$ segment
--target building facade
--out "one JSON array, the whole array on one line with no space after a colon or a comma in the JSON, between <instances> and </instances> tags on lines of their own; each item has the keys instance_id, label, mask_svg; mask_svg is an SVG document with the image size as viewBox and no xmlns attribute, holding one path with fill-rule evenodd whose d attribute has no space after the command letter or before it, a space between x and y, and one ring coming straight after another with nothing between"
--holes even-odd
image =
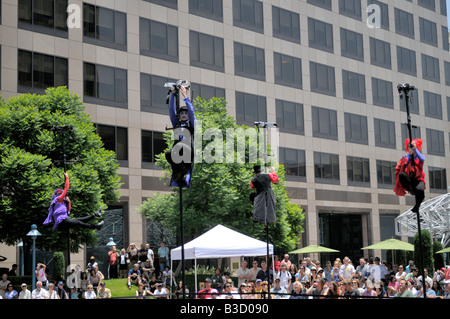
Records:
<instances>
[{"instance_id":1,"label":"building facade","mask_svg":"<svg viewBox=\"0 0 450 319\"><path fill-rule=\"evenodd\" d=\"M394 236L394 218L413 205L413 197L397 197L393 192L393 168L404 152L404 141L407 136L405 106L397 91L397 84L406 83L416 86L411 107L414 137L423 138L427 187L426 199L446 192L449 175L450 63L446 0L406 0L386 1L364 0L95 0L1 0L1 93L5 99L26 92L42 93L47 86L67 85L70 91L80 96L107 147L116 151L122 179L121 199L113 208L122 212L123 222L120 233L109 232L125 246L133 242L139 245L148 241L148 224L137 211L143 200L158 192L170 191L159 179L162 173L154 164L155 157L163 148L162 135L169 120L164 83L183 79L191 81L195 94L203 97L222 96L227 100L229 113L241 124L253 125L254 121L276 122L279 129L279 161L286 166L287 190L292 201L301 205L306 213L305 232L301 237L302 245L320 244L341 250L341 255L359 259L362 247Z\"/></svg>"}]
</instances>

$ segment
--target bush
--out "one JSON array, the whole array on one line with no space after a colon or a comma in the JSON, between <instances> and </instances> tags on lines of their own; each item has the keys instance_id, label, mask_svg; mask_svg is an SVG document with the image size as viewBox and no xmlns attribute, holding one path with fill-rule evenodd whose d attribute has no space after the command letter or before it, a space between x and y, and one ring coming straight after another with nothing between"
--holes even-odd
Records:
<instances>
[{"instance_id":1,"label":"bush","mask_svg":"<svg viewBox=\"0 0 450 319\"><path fill-rule=\"evenodd\" d=\"M62 280L64 280L65 276L65 261L64 254L61 252L55 252L53 256L53 277L56 282Z\"/></svg>"}]
</instances>

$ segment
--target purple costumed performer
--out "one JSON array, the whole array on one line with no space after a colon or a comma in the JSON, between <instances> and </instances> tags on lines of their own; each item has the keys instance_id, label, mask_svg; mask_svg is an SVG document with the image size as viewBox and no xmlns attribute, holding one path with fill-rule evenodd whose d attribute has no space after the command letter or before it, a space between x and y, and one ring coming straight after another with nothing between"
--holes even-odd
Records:
<instances>
[{"instance_id":1,"label":"purple costumed performer","mask_svg":"<svg viewBox=\"0 0 450 319\"><path fill-rule=\"evenodd\" d=\"M52 200L51 204L49 208L49 212L47 217L43 224L47 225L53 222L54 224L53 229L57 229L59 225L70 228L73 227L81 227L91 229L100 229L103 225L103 221L94 225L86 222L92 219L101 216L101 209L89 216L78 218L69 218L71 207L70 199L66 196L69 188L69 178L67 172L64 173L65 179L65 183L64 190L56 189L53 193Z\"/></svg>"}]
</instances>

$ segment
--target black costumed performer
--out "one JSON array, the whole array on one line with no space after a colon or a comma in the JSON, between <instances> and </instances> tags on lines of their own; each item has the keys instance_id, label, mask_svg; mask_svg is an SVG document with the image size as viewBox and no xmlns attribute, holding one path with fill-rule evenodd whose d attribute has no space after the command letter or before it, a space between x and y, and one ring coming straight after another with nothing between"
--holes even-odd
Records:
<instances>
[{"instance_id":1,"label":"black costumed performer","mask_svg":"<svg viewBox=\"0 0 450 319\"><path fill-rule=\"evenodd\" d=\"M69 188L69 178L67 172L64 173L65 179L65 185L63 190L59 189L54 190L51 203L49 208L49 212L47 217L43 224L46 225L54 223L53 229L57 229L59 225L65 228L81 227L91 229L100 229L103 225L103 221L94 225L87 222L97 217L101 217L101 209L89 216L78 218L68 218L71 210L71 205L70 200L67 195Z\"/></svg>"},{"instance_id":2,"label":"black costumed performer","mask_svg":"<svg viewBox=\"0 0 450 319\"><path fill-rule=\"evenodd\" d=\"M189 188L193 171L194 149L193 144L196 121L194 108L188 96L188 91L189 90L182 86L179 89L181 92L185 106L180 106L177 114L175 99L175 89L172 89L169 105L169 113L171 122L176 133L180 133L180 134L174 144L173 148L165 153L165 157L170 164L172 169L172 174L170 186L175 187L181 186L185 188ZM177 155L181 157L181 153L186 151L190 153L190 161L182 161L179 163L174 162L173 158L174 152L178 153ZM174 146L183 141L182 152L179 152L179 149Z\"/></svg>"},{"instance_id":3,"label":"black costumed performer","mask_svg":"<svg viewBox=\"0 0 450 319\"><path fill-rule=\"evenodd\" d=\"M423 168L425 157L420 151L422 148L422 139L415 139L410 143L410 139L405 139L405 150L408 154L402 157L395 168L395 181L394 192L399 196L405 196L406 192L408 192L415 197L415 205L412 209L413 212L419 212L419 208L425 196L424 192L426 188L425 179L425 173L423 172Z\"/></svg>"},{"instance_id":4,"label":"black costumed performer","mask_svg":"<svg viewBox=\"0 0 450 319\"><path fill-rule=\"evenodd\" d=\"M253 221L262 223L267 225L269 223L276 221L276 198L271 186L272 183L278 183L278 177L275 171L274 167L271 167L271 172L267 174L261 172L261 166L257 164L254 168L254 177L251 179L250 184L251 189L256 189L256 193L251 193L250 198L253 203Z\"/></svg>"}]
</instances>

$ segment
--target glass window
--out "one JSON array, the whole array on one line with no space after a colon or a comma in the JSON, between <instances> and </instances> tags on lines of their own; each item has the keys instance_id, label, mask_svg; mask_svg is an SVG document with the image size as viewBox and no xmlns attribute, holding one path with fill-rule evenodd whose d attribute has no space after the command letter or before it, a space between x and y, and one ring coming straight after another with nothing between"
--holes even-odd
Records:
<instances>
[{"instance_id":1,"label":"glass window","mask_svg":"<svg viewBox=\"0 0 450 319\"><path fill-rule=\"evenodd\" d=\"M191 93L193 97L192 100L196 97L198 96L203 99L208 100L214 97L223 98L225 98L225 89L202 84L194 83L191 82Z\"/></svg>"},{"instance_id":2,"label":"glass window","mask_svg":"<svg viewBox=\"0 0 450 319\"><path fill-rule=\"evenodd\" d=\"M117 159L122 166L127 166L128 156L128 145L127 128L106 125L96 124L97 133L101 138L105 149L110 150L115 152Z\"/></svg>"},{"instance_id":3,"label":"glass window","mask_svg":"<svg viewBox=\"0 0 450 319\"><path fill-rule=\"evenodd\" d=\"M148 56L171 61L178 62L178 27L156 21L140 18L140 54Z\"/></svg>"},{"instance_id":4,"label":"glass window","mask_svg":"<svg viewBox=\"0 0 450 319\"><path fill-rule=\"evenodd\" d=\"M275 83L291 87L302 89L302 72L301 59L294 57L274 52L274 65L275 79Z\"/></svg>"},{"instance_id":5,"label":"glass window","mask_svg":"<svg viewBox=\"0 0 450 319\"><path fill-rule=\"evenodd\" d=\"M140 88L141 111L151 112L161 114L168 114L168 94L166 95L162 94L164 88L164 84L168 82L175 82L171 79L168 78L142 73L140 75Z\"/></svg>"},{"instance_id":6,"label":"glass window","mask_svg":"<svg viewBox=\"0 0 450 319\"><path fill-rule=\"evenodd\" d=\"M395 183L395 176L394 174L397 163L396 162L381 160L376 160L377 176L378 187L392 187Z\"/></svg>"},{"instance_id":7,"label":"glass window","mask_svg":"<svg viewBox=\"0 0 450 319\"><path fill-rule=\"evenodd\" d=\"M236 119L238 124L243 124L254 127L254 121L267 121L266 97L247 93L240 92L236 92Z\"/></svg>"},{"instance_id":8,"label":"glass window","mask_svg":"<svg viewBox=\"0 0 450 319\"><path fill-rule=\"evenodd\" d=\"M420 17L419 16L420 36L420 41L437 47L437 27L436 23L433 22Z\"/></svg>"},{"instance_id":9,"label":"glass window","mask_svg":"<svg viewBox=\"0 0 450 319\"><path fill-rule=\"evenodd\" d=\"M418 5L433 11L435 11L435 1L437 0L418 0Z\"/></svg>"},{"instance_id":10,"label":"glass window","mask_svg":"<svg viewBox=\"0 0 450 319\"><path fill-rule=\"evenodd\" d=\"M397 63L398 71L407 74L415 76L417 75L416 62L416 55L415 51L405 48L398 46L397 47Z\"/></svg>"},{"instance_id":11,"label":"glass window","mask_svg":"<svg viewBox=\"0 0 450 319\"><path fill-rule=\"evenodd\" d=\"M331 11L332 9L332 4L331 0L307 0L307 3L311 4L327 9Z\"/></svg>"},{"instance_id":12,"label":"glass window","mask_svg":"<svg viewBox=\"0 0 450 319\"><path fill-rule=\"evenodd\" d=\"M285 171L286 176L306 177L306 168L305 151L296 149L286 148L281 147L279 150L280 157L279 162L280 164L284 165Z\"/></svg>"},{"instance_id":13,"label":"glass window","mask_svg":"<svg viewBox=\"0 0 450 319\"><path fill-rule=\"evenodd\" d=\"M447 186L446 169L444 168L433 167L429 167L429 186L431 190L435 190L447 192Z\"/></svg>"},{"instance_id":14,"label":"glass window","mask_svg":"<svg viewBox=\"0 0 450 319\"><path fill-rule=\"evenodd\" d=\"M409 109L410 113L415 114L419 114L418 95L418 90L414 90L409 92ZM399 95L400 103L400 110L406 112L406 101L404 97L404 94L400 94L402 95Z\"/></svg>"},{"instance_id":15,"label":"glass window","mask_svg":"<svg viewBox=\"0 0 450 319\"><path fill-rule=\"evenodd\" d=\"M450 50L449 45L449 34L447 26L441 26L442 40L442 46L443 50L448 51Z\"/></svg>"},{"instance_id":16,"label":"glass window","mask_svg":"<svg viewBox=\"0 0 450 319\"><path fill-rule=\"evenodd\" d=\"M371 64L390 69L391 67L391 63L390 44L387 42L377 39L370 37L370 46Z\"/></svg>"},{"instance_id":17,"label":"glass window","mask_svg":"<svg viewBox=\"0 0 450 319\"><path fill-rule=\"evenodd\" d=\"M261 33L264 33L263 16L263 4L261 1L253 0L233 0L233 25L239 27L247 29Z\"/></svg>"},{"instance_id":18,"label":"glass window","mask_svg":"<svg viewBox=\"0 0 450 319\"><path fill-rule=\"evenodd\" d=\"M394 9L395 19L395 25L396 33L410 38L414 39L414 22L413 15L410 13L396 8Z\"/></svg>"},{"instance_id":19,"label":"glass window","mask_svg":"<svg viewBox=\"0 0 450 319\"><path fill-rule=\"evenodd\" d=\"M350 58L355 59L360 61L364 61L363 38L362 34L358 33L340 27L341 55Z\"/></svg>"},{"instance_id":20,"label":"glass window","mask_svg":"<svg viewBox=\"0 0 450 319\"><path fill-rule=\"evenodd\" d=\"M437 118L438 119L442 119L442 104L441 95L434 93L426 91L424 91L424 97L425 115L429 117Z\"/></svg>"},{"instance_id":21,"label":"glass window","mask_svg":"<svg viewBox=\"0 0 450 319\"><path fill-rule=\"evenodd\" d=\"M402 143L407 139L409 139L409 132L406 123L401 125ZM412 139L422 138L421 137L421 132L420 127L419 127L416 126L411 128ZM401 144L403 145L405 144Z\"/></svg>"},{"instance_id":22,"label":"glass window","mask_svg":"<svg viewBox=\"0 0 450 319\"><path fill-rule=\"evenodd\" d=\"M237 75L265 81L265 62L264 51L263 49L236 42L234 42L234 50L235 70L235 74Z\"/></svg>"},{"instance_id":23,"label":"glass window","mask_svg":"<svg viewBox=\"0 0 450 319\"><path fill-rule=\"evenodd\" d=\"M335 78L335 72L334 68L326 65L317 63L310 61L310 73L311 91L324 94L335 96L336 95Z\"/></svg>"},{"instance_id":24,"label":"glass window","mask_svg":"<svg viewBox=\"0 0 450 319\"><path fill-rule=\"evenodd\" d=\"M394 108L393 95L393 87L392 82L386 81L381 79L373 78L372 76L372 90L373 104L379 106L385 107L393 109Z\"/></svg>"},{"instance_id":25,"label":"glass window","mask_svg":"<svg viewBox=\"0 0 450 319\"><path fill-rule=\"evenodd\" d=\"M428 55L422 54L421 53L422 65L422 75L423 79L429 80L435 82L440 83L440 81L439 60L438 59Z\"/></svg>"},{"instance_id":26,"label":"glass window","mask_svg":"<svg viewBox=\"0 0 450 319\"><path fill-rule=\"evenodd\" d=\"M297 13L273 6L272 7L272 13L273 35L275 37L280 38L298 43L300 43L300 23L299 14Z\"/></svg>"},{"instance_id":27,"label":"glass window","mask_svg":"<svg viewBox=\"0 0 450 319\"><path fill-rule=\"evenodd\" d=\"M389 148L394 149L396 148L395 127L395 123L391 121L384 120L375 118L374 120L375 138L375 145L379 147Z\"/></svg>"},{"instance_id":28,"label":"glass window","mask_svg":"<svg viewBox=\"0 0 450 319\"><path fill-rule=\"evenodd\" d=\"M304 121L303 104L296 103L282 100L276 99L276 116L277 124L281 132L289 133L294 134L304 135Z\"/></svg>"},{"instance_id":29,"label":"glass window","mask_svg":"<svg viewBox=\"0 0 450 319\"><path fill-rule=\"evenodd\" d=\"M315 137L324 138L328 139L337 140L338 138L337 125L337 113L335 110L331 110L314 106L312 106L312 113L313 135Z\"/></svg>"},{"instance_id":30,"label":"glass window","mask_svg":"<svg viewBox=\"0 0 450 319\"><path fill-rule=\"evenodd\" d=\"M362 18L361 7L361 0L339 0L339 13L346 16L359 20L363 19Z\"/></svg>"},{"instance_id":31,"label":"glass window","mask_svg":"<svg viewBox=\"0 0 450 319\"><path fill-rule=\"evenodd\" d=\"M88 63L84 62L84 101L90 103L96 103L125 108L127 107L127 70L96 64Z\"/></svg>"},{"instance_id":32,"label":"glass window","mask_svg":"<svg viewBox=\"0 0 450 319\"><path fill-rule=\"evenodd\" d=\"M141 130L142 155L142 162L155 163L157 155L163 153L167 146L164 140L163 134L162 132L158 132L145 130Z\"/></svg>"},{"instance_id":33,"label":"glass window","mask_svg":"<svg viewBox=\"0 0 450 319\"><path fill-rule=\"evenodd\" d=\"M339 171L339 159L338 155L334 154L318 152L314 152L314 164L315 178L316 182L326 182L339 183L340 178Z\"/></svg>"},{"instance_id":34,"label":"glass window","mask_svg":"<svg viewBox=\"0 0 450 319\"><path fill-rule=\"evenodd\" d=\"M344 70L342 70L343 92L343 98L356 101L365 102L366 100L365 79L364 75Z\"/></svg>"},{"instance_id":35,"label":"glass window","mask_svg":"<svg viewBox=\"0 0 450 319\"><path fill-rule=\"evenodd\" d=\"M223 21L223 7L222 0L189 0L189 13L212 19L218 21Z\"/></svg>"},{"instance_id":36,"label":"glass window","mask_svg":"<svg viewBox=\"0 0 450 319\"><path fill-rule=\"evenodd\" d=\"M356 143L361 144L368 145L368 136L367 117L355 114L348 113L344 113L345 127L345 132L346 142Z\"/></svg>"},{"instance_id":37,"label":"glass window","mask_svg":"<svg viewBox=\"0 0 450 319\"><path fill-rule=\"evenodd\" d=\"M18 12L19 28L28 29L32 31L47 33L57 36L67 37L67 12L68 0L19 0L18 5Z\"/></svg>"},{"instance_id":38,"label":"glass window","mask_svg":"<svg viewBox=\"0 0 450 319\"><path fill-rule=\"evenodd\" d=\"M389 9L387 4L380 1L374 0L367 0L367 5L375 4L375 5L379 6L379 7L381 11L381 23L380 25L382 29L389 30Z\"/></svg>"},{"instance_id":39,"label":"glass window","mask_svg":"<svg viewBox=\"0 0 450 319\"><path fill-rule=\"evenodd\" d=\"M444 137L444 133L441 131L427 128L426 131L426 135L427 153L431 155L441 156L445 156Z\"/></svg>"},{"instance_id":40,"label":"glass window","mask_svg":"<svg viewBox=\"0 0 450 319\"><path fill-rule=\"evenodd\" d=\"M190 59L191 65L202 67L210 69L217 71L224 72L224 44L223 39L209 35L193 31L190 31Z\"/></svg>"},{"instance_id":41,"label":"glass window","mask_svg":"<svg viewBox=\"0 0 450 319\"><path fill-rule=\"evenodd\" d=\"M177 9L178 0L143 0L145 1L159 5L174 9Z\"/></svg>"},{"instance_id":42,"label":"glass window","mask_svg":"<svg viewBox=\"0 0 450 319\"><path fill-rule=\"evenodd\" d=\"M308 18L308 36L309 46L318 49L323 50L329 52L333 52L333 28L331 24L310 18Z\"/></svg>"},{"instance_id":43,"label":"glass window","mask_svg":"<svg viewBox=\"0 0 450 319\"><path fill-rule=\"evenodd\" d=\"M367 186L370 182L370 170L369 159L359 157L347 156L347 174L348 184L352 186Z\"/></svg>"}]
</instances>

